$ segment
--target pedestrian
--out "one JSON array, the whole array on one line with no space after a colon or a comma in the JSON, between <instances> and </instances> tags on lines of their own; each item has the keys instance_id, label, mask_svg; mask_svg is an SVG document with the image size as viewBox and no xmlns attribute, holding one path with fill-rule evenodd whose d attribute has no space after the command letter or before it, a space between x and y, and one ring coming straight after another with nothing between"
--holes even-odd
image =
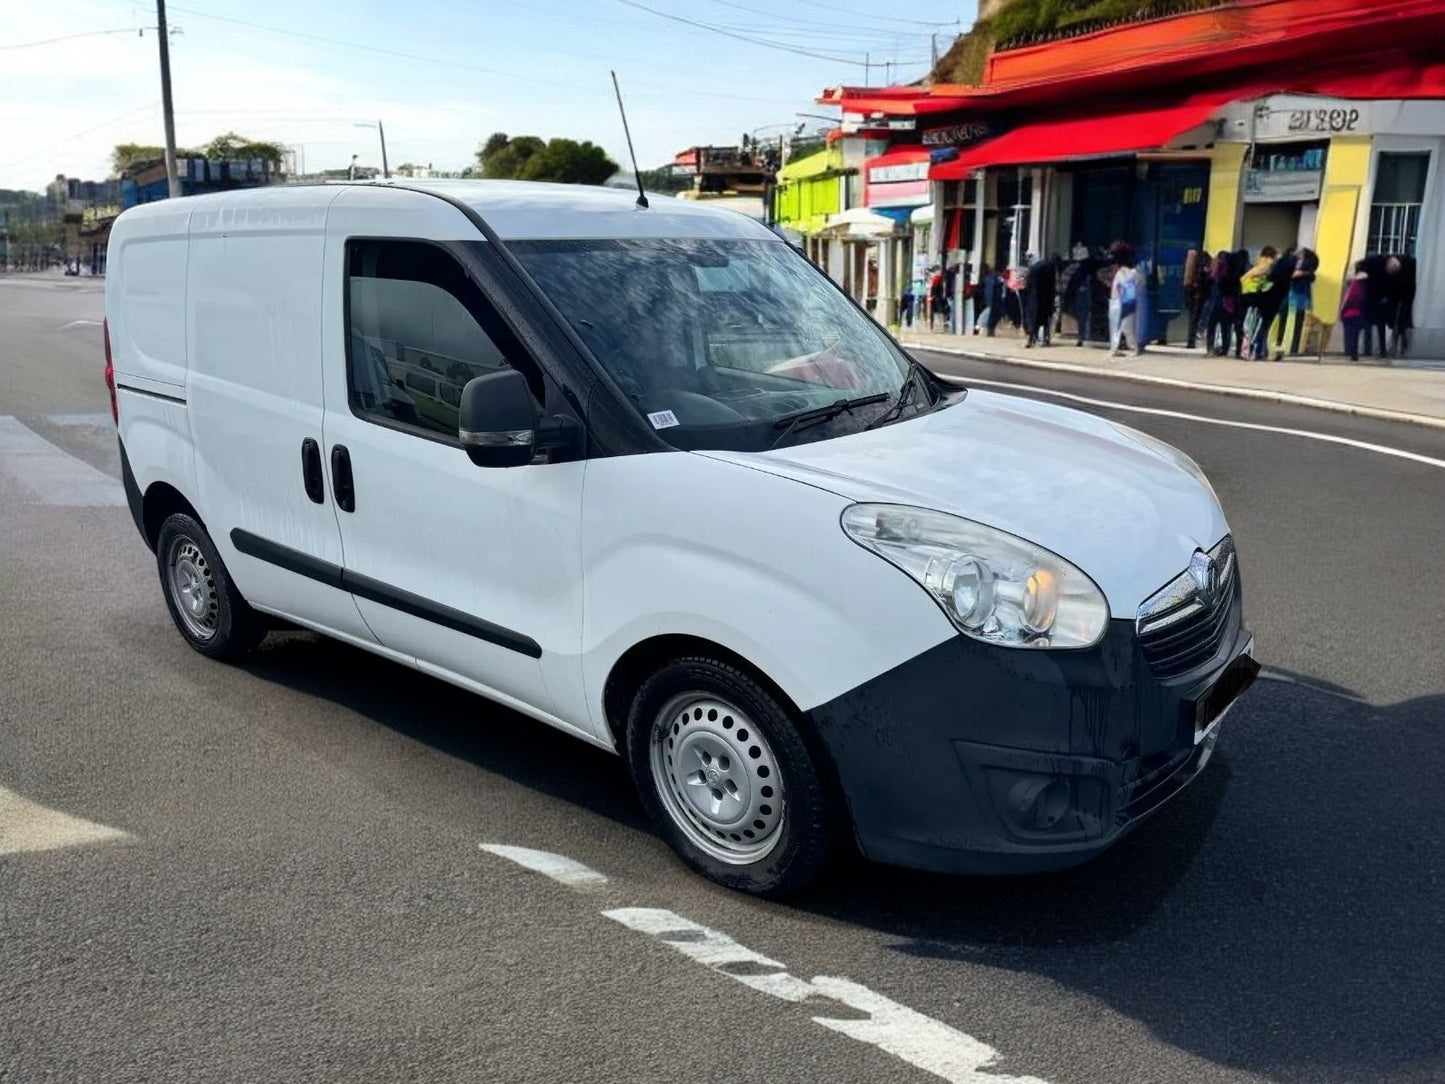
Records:
<instances>
[{"instance_id":1,"label":"pedestrian","mask_svg":"<svg viewBox=\"0 0 1445 1084\"><path fill-rule=\"evenodd\" d=\"M929 331L933 330L934 317L942 317L945 321L945 328L948 315L948 307L944 276L941 266L935 265L931 273L929 283L930 308L929 317Z\"/></svg>"},{"instance_id":2,"label":"pedestrian","mask_svg":"<svg viewBox=\"0 0 1445 1084\"><path fill-rule=\"evenodd\" d=\"M973 329L974 334L985 333L989 336L993 336L999 317L998 296L1001 284L999 278L990 265L984 263L981 267L981 274L978 291L978 301L979 313Z\"/></svg>"},{"instance_id":3,"label":"pedestrian","mask_svg":"<svg viewBox=\"0 0 1445 1084\"><path fill-rule=\"evenodd\" d=\"M1389 355L1403 357L1408 352L1410 333L1413 328L1413 305L1415 300L1417 264L1415 258L1410 256L1391 256L1386 262L1385 270L1386 286L1386 325L1389 330Z\"/></svg>"},{"instance_id":4,"label":"pedestrian","mask_svg":"<svg viewBox=\"0 0 1445 1084\"><path fill-rule=\"evenodd\" d=\"M1278 324L1279 336L1274 360L1281 360L1285 353L1297 355L1300 349L1303 329L1307 316L1312 310L1312 287L1319 264L1318 255L1305 246L1299 252L1295 265L1288 282L1285 302Z\"/></svg>"},{"instance_id":5,"label":"pedestrian","mask_svg":"<svg viewBox=\"0 0 1445 1084\"><path fill-rule=\"evenodd\" d=\"M1138 271L1131 246L1121 243L1113 245L1112 254L1115 270L1111 284L1109 309L1111 356L1124 356L1130 334L1134 337L1136 355L1144 353L1147 330L1145 317L1142 310L1146 286L1143 275Z\"/></svg>"},{"instance_id":6,"label":"pedestrian","mask_svg":"<svg viewBox=\"0 0 1445 1084\"><path fill-rule=\"evenodd\" d=\"M1282 359L1286 319L1284 313L1294 275L1299 263L1300 251L1296 246L1290 246L1272 265L1269 272L1269 287L1261 298L1261 322L1264 329L1264 336L1260 341L1260 360L1270 357L1269 339L1273 336L1275 361Z\"/></svg>"},{"instance_id":7,"label":"pedestrian","mask_svg":"<svg viewBox=\"0 0 1445 1084\"><path fill-rule=\"evenodd\" d=\"M1027 288L1025 300L1026 347L1032 347L1037 344L1046 347L1051 346L1051 338L1055 299L1057 292L1057 277L1054 261L1039 258L1032 261L1027 268Z\"/></svg>"},{"instance_id":8,"label":"pedestrian","mask_svg":"<svg viewBox=\"0 0 1445 1084\"><path fill-rule=\"evenodd\" d=\"M1076 244L1072 250L1070 263L1066 266L1062 276L1061 310L1070 312L1076 321L1077 333L1076 345L1082 348L1091 337L1092 297L1091 283L1095 275L1096 268L1089 256L1088 250L1083 244Z\"/></svg>"},{"instance_id":9,"label":"pedestrian","mask_svg":"<svg viewBox=\"0 0 1445 1084\"><path fill-rule=\"evenodd\" d=\"M901 300L901 314L902 323L905 328L912 329L913 313L916 297L911 281L905 288Z\"/></svg>"},{"instance_id":10,"label":"pedestrian","mask_svg":"<svg viewBox=\"0 0 1445 1084\"><path fill-rule=\"evenodd\" d=\"M1184 305L1188 321L1186 349L1196 349L1198 333L1202 325L1207 323L1207 311L1211 301L1211 262L1207 252L1200 248L1191 248L1186 252L1183 281Z\"/></svg>"},{"instance_id":11,"label":"pedestrian","mask_svg":"<svg viewBox=\"0 0 1445 1084\"><path fill-rule=\"evenodd\" d=\"M1388 325L1387 314L1390 299L1386 296L1388 285L1385 280L1387 264L1386 256L1378 254L1365 256L1365 321L1362 353L1367 356L1387 357L1388 348L1386 330Z\"/></svg>"},{"instance_id":12,"label":"pedestrian","mask_svg":"<svg viewBox=\"0 0 1445 1084\"><path fill-rule=\"evenodd\" d=\"M1225 356L1232 353L1231 340L1235 325L1239 286L1238 276L1234 273L1231 253L1220 249L1208 269L1209 289L1208 314L1205 343L1206 352L1215 356Z\"/></svg>"},{"instance_id":13,"label":"pedestrian","mask_svg":"<svg viewBox=\"0 0 1445 1084\"><path fill-rule=\"evenodd\" d=\"M1353 275L1347 284L1341 303L1340 318L1344 328L1345 349L1351 361L1359 361L1360 336L1366 325L1367 279L1366 260L1355 262Z\"/></svg>"},{"instance_id":14,"label":"pedestrian","mask_svg":"<svg viewBox=\"0 0 1445 1084\"><path fill-rule=\"evenodd\" d=\"M1264 302L1270 288L1270 272L1277 258L1277 250L1272 246L1263 246L1259 258L1241 276L1240 289L1245 308L1242 332L1248 344L1248 356L1250 360L1262 360L1269 323L1264 318L1265 307Z\"/></svg>"}]
</instances>

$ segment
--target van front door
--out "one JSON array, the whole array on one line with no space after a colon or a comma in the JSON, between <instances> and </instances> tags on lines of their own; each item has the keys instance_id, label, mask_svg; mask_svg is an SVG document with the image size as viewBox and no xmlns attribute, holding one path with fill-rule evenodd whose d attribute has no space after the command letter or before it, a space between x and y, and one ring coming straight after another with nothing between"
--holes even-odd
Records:
<instances>
[{"instance_id":1,"label":"van front door","mask_svg":"<svg viewBox=\"0 0 1445 1084\"><path fill-rule=\"evenodd\" d=\"M328 225L326 320L326 449L335 474L346 483L337 495L348 587L382 644L415 657L422 668L480 690L555 723L585 723L579 656L581 614L579 514L584 462L538 464L489 470L473 465L457 439L460 392L470 378L508 366L524 371L540 399L544 393L541 373L447 243L375 236L379 221L439 237L479 236L461 212L435 197L396 191L353 189L336 201ZM425 202L415 215L379 214L367 204Z\"/></svg>"}]
</instances>

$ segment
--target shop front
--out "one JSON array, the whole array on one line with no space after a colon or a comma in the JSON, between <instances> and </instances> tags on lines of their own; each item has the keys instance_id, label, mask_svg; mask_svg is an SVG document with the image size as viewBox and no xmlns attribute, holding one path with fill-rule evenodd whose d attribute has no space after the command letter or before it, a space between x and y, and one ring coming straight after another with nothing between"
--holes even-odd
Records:
<instances>
[{"instance_id":1,"label":"shop front","mask_svg":"<svg viewBox=\"0 0 1445 1084\"><path fill-rule=\"evenodd\" d=\"M1241 162L1232 187L1210 206L1208 237L1212 246L1248 249L1253 257L1266 244L1281 250L1293 244L1316 249L1321 262L1311 297L1314 314L1325 324L1335 324L1343 288L1358 260L1398 258L1409 262L1413 292L1411 352L1421 356L1445 356L1445 262L1438 255L1445 244L1445 190L1440 179L1440 163L1445 150L1445 73L1436 68L1405 86L1419 98L1359 98L1283 93L1232 104L1226 111L1217 155ZM1337 327L1330 344L1338 350L1341 336ZM1369 92L1371 83L1362 79L1358 91Z\"/></svg>"},{"instance_id":2,"label":"shop front","mask_svg":"<svg viewBox=\"0 0 1445 1084\"><path fill-rule=\"evenodd\" d=\"M1150 285L1149 297L1151 338L1186 337L1187 329L1175 323L1185 309L1183 276L1187 252L1203 243L1210 186L1211 159L1205 148L1218 129L1212 118L1221 105L1217 97L1202 96L1171 107L1020 125L934 166L929 175L945 200L950 186L972 177L978 264L1013 269L1033 258L1065 259L1078 244L1101 259L1117 241L1128 242ZM1104 322L1096 319L1092 324L1101 339Z\"/></svg>"},{"instance_id":3,"label":"shop front","mask_svg":"<svg viewBox=\"0 0 1445 1084\"><path fill-rule=\"evenodd\" d=\"M877 253L878 292L875 316L886 325L898 324L900 316L900 301L914 276L915 239L920 227L926 230L931 224L926 221L914 221L914 214L931 206L929 179L930 155L926 148L919 146L895 147L867 161L864 166L864 203L869 212L893 222L895 228L890 236L880 240Z\"/></svg>"},{"instance_id":4,"label":"shop front","mask_svg":"<svg viewBox=\"0 0 1445 1084\"><path fill-rule=\"evenodd\" d=\"M774 213L777 224L802 236L802 249L819 267L828 268L830 259L829 240L825 230L829 216L838 214L845 206L847 172L844 167L842 151L835 141L813 151L796 156L779 170L774 195Z\"/></svg>"}]
</instances>

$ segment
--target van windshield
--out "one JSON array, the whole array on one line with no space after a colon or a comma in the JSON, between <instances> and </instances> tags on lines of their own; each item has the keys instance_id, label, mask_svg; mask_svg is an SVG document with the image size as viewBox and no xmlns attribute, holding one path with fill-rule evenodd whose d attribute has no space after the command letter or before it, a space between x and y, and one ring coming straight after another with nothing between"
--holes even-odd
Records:
<instances>
[{"instance_id":1,"label":"van windshield","mask_svg":"<svg viewBox=\"0 0 1445 1084\"><path fill-rule=\"evenodd\" d=\"M764 451L781 442L793 444L856 431L888 414L905 417L934 405L926 384L911 389L913 364L868 316L851 304L812 264L781 241L631 239L512 242L508 245L636 407L668 442L679 448ZM867 399L850 410L829 411L835 404ZM906 395L904 409L893 409L900 395Z\"/></svg>"}]
</instances>

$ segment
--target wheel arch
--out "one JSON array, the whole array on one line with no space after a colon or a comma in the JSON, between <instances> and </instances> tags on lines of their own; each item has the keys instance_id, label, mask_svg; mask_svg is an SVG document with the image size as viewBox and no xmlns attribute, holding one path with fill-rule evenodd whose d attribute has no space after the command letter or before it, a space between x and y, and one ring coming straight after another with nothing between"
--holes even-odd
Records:
<instances>
[{"instance_id":1,"label":"wheel arch","mask_svg":"<svg viewBox=\"0 0 1445 1084\"><path fill-rule=\"evenodd\" d=\"M147 488L142 499L141 526L148 545L154 553L161 527L169 516L179 513L190 515L205 527L205 522L194 507L178 489L166 482L155 482Z\"/></svg>"},{"instance_id":2,"label":"wheel arch","mask_svg":"<svg viewBox=\"0 0 1445 1084\"><path fill-rule=\"evenodd\" d=\"M732 649L705 637L689 634L673 633L653 636L636 643L620 656L609 671L603 687L603 710L609 733L618 751L624 748L627 711L633 697L647 677L669 662L677 659L698 655L714 658L745 671L767 689L791 715L803 719L803 712L789 695L762 668Z\"/></svg>"},{"instance_id":3,"label":"wheel arch","mask_svg":"<svg viewBox=\"0 0 1445 1084\"><path fill-rule=\"evenodd\" d=\"M782 687L759 666L733 649L705 637L691 634L672 633L653 636L638 642L623 653L613 665L603 686L603 707L609 734L617 751L626 756L626 730L628 709L637 691L649 676L671 661L696 656L709 657L744 671L772 695L797 726L804 740L818 758L827 785L851 818L851 813L831 751L823 740L811 718Z\"/></svg>"}]
</instances>

